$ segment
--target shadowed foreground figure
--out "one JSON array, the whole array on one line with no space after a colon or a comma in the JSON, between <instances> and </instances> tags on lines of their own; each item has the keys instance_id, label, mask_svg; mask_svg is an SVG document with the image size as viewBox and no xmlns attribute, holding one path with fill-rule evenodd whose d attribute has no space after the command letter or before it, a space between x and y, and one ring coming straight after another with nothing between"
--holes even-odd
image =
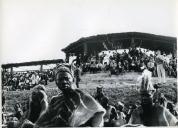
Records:
<instances>
[{"instance_id":1,"label":"shadowed foreground figure","mask_svg":"<svg viewBox=\"0 0 178 128\"><path fill-rule=\"evenodd\" d=\"M141 84L140 94L141 96L141 106L134 110L131 116L131 119L129 120L129 124L142 124L145 126L174 126L178 125L178 121L165 107L158 105L153 104L153 95L155 91L152 85L151 80L151 73L146 69L145 69L142 75Z\"/></svg>"},{"instance_id":2,"label":"shadowed foreground figure","mask_svg":"<svg viewBox=\"0 0 178 128\"><path fill-rule=\"evenodd\" d=\"M16 113L15 116L19 119L17 120L8 122L8 128L19 128L23 123L27 119L32 122L33 122L33 123L37 121L37 120L43 112L45 112L48 106L47 97L46 93L45 92L45 87L42 85L37 85L37 86L33 88L32 93L29 99L30 99L29 104L29 109L25 112L23 113L22 109L21 111L21 105L19 104L16 105L14 109L15 109ZM25 126L25 127L30 128L29 126Z\"/></svg>"},{"instance_id":3,"label":"shadowed foreground figure","mask_svg":"<svg viewBox=\"0 0 178 128\"><path fill-rule=\"evenodd\" d=\"M61 91L61 92L63 92L56 96L52 97L51 101L48 108L46 112L42 114L34 124L33 123L34 127L66 127L91 126L95 127L99 126L103 126L103 117L105 113L105 111L103 107L98 103L96 101L94 98L78 89L73 85L73 76L68 68L62 65L62 66L58 67L56 71L56 79L55 77L56 84ZM27 122L26 125L33 125L29 123L31 122Z\"/></svg>"},{"instance_id":4,"label":"shadowed foreground figure","mask_svg":"<svg viewBox=\"0 0 178 128\"><path fill-rule=\"evenodd\" d=\"M29 104L29 108L28 117L27 117L29 121L33 122L34 124L40 116L47 110L48 106L47 96L45 92L45 87L43 85L39 85L35 87L34 87L32 92Z\"/></svg>"},{"instance_id":5,"label":"shadowed foreground figure","mask_svg":"<svg viewBox=\"0 0 178 128\"><path fill-rule=\"evenodd\" d=\"M106 99L107 98L104 93L103 91L103 87L104 86L101 85L97 86L97 91L94 97L96 100L97 101L101 104L99 105L102 105L102 107L104 103L104 99Z\"/></svg>"},{"instance_id":6,"label":"shadowed foreground figure","mask_svg":"<svg viewBox=\"0 0 178 128\"><path fill-rule=\"evenodd\" d=\"M15 114L15 118L16 116L18 120L22 117L23 113L21 104L19 103L18 103L14 106Z\"/></svg>"}]
</instances>

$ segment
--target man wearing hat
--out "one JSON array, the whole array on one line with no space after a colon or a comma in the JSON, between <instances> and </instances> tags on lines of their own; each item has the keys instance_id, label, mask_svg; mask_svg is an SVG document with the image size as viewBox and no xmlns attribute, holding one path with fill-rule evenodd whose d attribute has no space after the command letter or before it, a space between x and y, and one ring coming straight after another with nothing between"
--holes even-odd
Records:
<instances>
[{"instance_id":1,"label":"man wearing hat","mask_svg":"<svg viewBox=\"0 0 178 128\"><path fill-rule=\"evenodd\" d=\"M129 124L141 124L145 126L174 126L178 125L178 120L164 107L160 105L155 105L153 102L153 96L155 92L155 90L152 84L151 79L151 73L148 72L150 71L144 71L142 75L140 83L141 85L140 91L141 99L141 106L135 109L133 112L129 121Z\"/></svg>"},{"instance_id":2,"label":"man wearing hat","mask_svg":"<svg viewBox=\"0 0 178 128\"><path fill-rule=\"evenodd\" d=\"M76 87L73 83L73 75L70 70L70 69L62 65L57 68L56 67L55 80L56 84L59 89L60 89L61 93L60 93L56 96L52 97L51 101L48 108L46 112L39 117L39 119L35 122L35 126L40 127L70 127L89 126L98 127L103 126L103 117L105 113L105 111L103 107L91 96L89 94L85 93L78 89L76 89Z\"/></svg>"}]
</instances>

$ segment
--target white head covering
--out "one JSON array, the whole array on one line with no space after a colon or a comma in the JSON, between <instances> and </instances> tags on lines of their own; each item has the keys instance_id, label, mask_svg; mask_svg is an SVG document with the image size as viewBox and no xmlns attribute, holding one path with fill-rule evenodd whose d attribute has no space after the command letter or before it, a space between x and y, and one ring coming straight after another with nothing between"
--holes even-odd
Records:
<instances>
[{"instance_id":1,"label":"white head covering","mask_svg":"<svg viewBox=\"0 0 178 128\"><path fill-rule=\"evenodd\" d=\"M140 87L141 85L140 89L140 93L144 93L145 91L145 93L149 93L149 94L155 91L155 89L154 88L151 79L152 81L152 73L148 70L146 68L143 72L141 77L140 78L139 83L140 81Z\"/></svg>"}]
</instances>

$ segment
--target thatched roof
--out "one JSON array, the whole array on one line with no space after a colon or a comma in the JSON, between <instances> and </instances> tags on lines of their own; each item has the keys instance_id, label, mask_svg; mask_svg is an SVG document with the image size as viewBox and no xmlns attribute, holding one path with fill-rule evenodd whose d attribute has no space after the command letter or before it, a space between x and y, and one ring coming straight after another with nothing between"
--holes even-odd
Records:
<instances>
[{"instance_id":1,"label":"thatched roof","mask_svg":"<svg viewBox=\"0 0 178 128\"><path fill-rule=\"evenodd\" d=\"M133 38L136 46L140 46L140 47L152 50L159 50L167 52L173 52L174 49L177 45L177 39L176 37L172 37L159 35L145 33L135 32L126 32L124 33L116 33L99 35L82 38L70 44L62 50L63 52L68 53L83 53L84 51L84 45L87 44L87 51L90 52L96 51L99 52L106 49L105 48L103 45L103 42L105 42L105 44L109 50L113 50L117 46L122 43L121 48L126 48L130 47Z\"/></svg>"}]
</instances>

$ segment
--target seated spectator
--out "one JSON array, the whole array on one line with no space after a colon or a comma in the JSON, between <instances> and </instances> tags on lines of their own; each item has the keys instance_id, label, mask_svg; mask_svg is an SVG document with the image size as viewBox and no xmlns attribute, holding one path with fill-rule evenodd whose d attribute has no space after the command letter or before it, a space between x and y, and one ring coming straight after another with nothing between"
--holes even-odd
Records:
<instances>
[{"instance_id":1,"label":"seated spectator","mask_svg":"<svg viewBox=\"0 0 178 128\"><path fill-rule=\"evenodd\" d=\"M129 64L127 60L124 60L123 63L123 67L125 71L129 71Z\"/></svg>"},{"instance_id":2,"label":"seated spectator","mask_svg":"<svg viewBox=\"0 0 178 128\"><path fill-rule=\"evenodd\" d=\"M97 91L94 97L102 106L103 103L105 98L106 98L103 92L103 86L99 85L97 88Z\"/></svg>"},{"instance_id":3,"label":"seated spectator","mask_svg":"<svg viewBox=\"0 0 178 128\"><path fill-rule=\"evenodd\" d=\"M102 106L105 108L106 112L104 116L104 126L106 127L110 127L114 125L114 123L113 125L114 121L118 119L118 117L115 107L111 105L109 105L109 100L106 96L103 100Z\"/></svg>"},{"instance_id":4,"label":"seated spectator","mask_svg":"<svg viewBox=\"0 0 178 128\"><path fill-rule=\"evenodd\" d=\"M118 101L116 105L117 113L119 118L125 120L126 116L123 111L124 107L125 107L123 103L119 102ZM124 120L124 122L125 122L125 121Z\"/></svg>"},{"instance_id":5,"label":"seated spectator","mask_svg":"<svg viewBox=\"0 0 178 128\"><path fill-rule=\"evenodd\" d=\"M168 106L167 105L167 100L163 93L160 93L158 100L159 104L164 107Z\"/></svg>"},{"instance_id":6,"label":"seated spectator","mask_svg":"<svg viewBox=\"0 0 178 128\"><path fill-rule=\"evenodd\" d=\"M23 113L22 107L20 103L18 103L14 106L15 112L15 116L18 120L22 117Z\"/></svg>"},{"instance_id":7,"label":"seated spectator","mask_svg":"<svg viewBox=\"0 0 178 128\"><path fill-rule=\"evenodd\" d=\"M175 109L175 105L173 103L169 102L167 104L167 108L174 116L178 116L178 114L176 110Z\"/></svg>"},{"instance_id":8,"label":"seated spectator","mask_svg":"<svg viewBox=\"0 0 178 128\"><path fill-rule=\"evenodd\" d=\"M95 61L91 61L90 66L90 73L96 73L96 62Z\"/></svg>"},{"instance_id":9,"label":"seated spectator","mask_svg":"<svg viewBox=\"0 0 178 128\"><path fill-rule=\"evenodd\" d=\"M132 60L130 65L130 69L131 71L135 71L136 69L136 65L134 60Z\"/></svg>"},{"instance_id":10,"label":"seated spectator","mask_svg":"<svg viewBox=\"0 0 178 128\"><path fill-rule=\"evenodd\" d=\"M64 127L68 126L69 127L90 126L96 127L103 126L103 117L105 113L105 111L103 107L98 103L97 103L95 99L88 94L81 91L82 90L76 89L76 87L73 83L73 76L70 70L66 67L61 65L61 66L56 69L56 75L55 79L57 87L63 92L53 97L46 112L42 114L39 118L35 123L30 125L34 125L34 127ZM23 127L26 127L26 123L25 125L24 123ZM30 124L28 123L27 123L28 126Z\"/></svg>"},{"instance_id":11,"label":"seated spectator","mask_svg":"<svg viewBox=\"0 0 178 128\"><path fill-rule=\"evenodd\" d=\"M117 71L116 70L117 65L115 60L112 59L110 62L110 74L113 75L111 74L116 74Z\"/></svg>"},{"instance_id":12,"label":"seated spectator","mask_svg":"<svg viewBox=\"0 0 178 128\"><path fill-rule=\"evenodd\" d=\"M126 114L125 121L126 119L126 123L128 123L132 114L134 110L135 108L136 110L136 106L132 104L130 104L128 108L128 110Z\"/></svg>"}]
</instances>

